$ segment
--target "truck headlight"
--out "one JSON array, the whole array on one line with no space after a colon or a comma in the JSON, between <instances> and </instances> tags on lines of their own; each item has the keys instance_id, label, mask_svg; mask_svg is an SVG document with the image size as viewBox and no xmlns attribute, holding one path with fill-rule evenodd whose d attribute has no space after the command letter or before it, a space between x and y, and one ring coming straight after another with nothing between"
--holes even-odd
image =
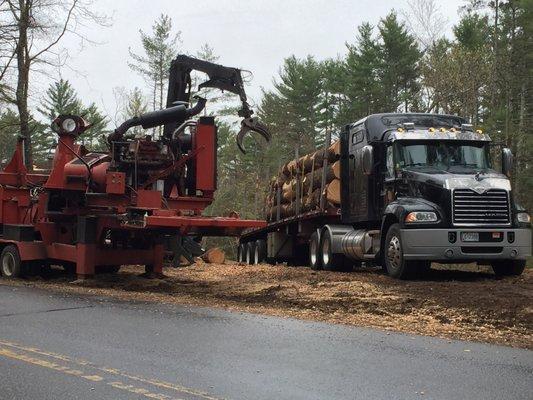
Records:
<instances>
[{"instance_id":1,"label":"truck headlight","mask_svg":"<svg viewBox=\"0 0 533 400\"><path fill-rule=\"evenodd\" d=\"M418 211L416 212L411 212L406 216L405 221L406 223L423 222L435 222L438 220L437 215L435 212L424 212Z\"/></svg>"},{"instance_id":2,"label":"truck headlight","mask_svg":"<svg viewBox=\"0 0 533 400\"><path fill-rule=\"evenodd\" d=\"M525 212L518 212L516 218L517 218L517 222L522 223L526 223L526 224L531 222L531 219L529 214Z\"/></svg>"}]
</instances>

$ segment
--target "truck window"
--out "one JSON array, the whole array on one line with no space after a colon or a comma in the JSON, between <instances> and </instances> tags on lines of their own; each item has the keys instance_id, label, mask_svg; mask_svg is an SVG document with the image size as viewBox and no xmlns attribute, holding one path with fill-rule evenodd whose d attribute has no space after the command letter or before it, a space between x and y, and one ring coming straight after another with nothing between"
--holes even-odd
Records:
<instances>
[{"instance_id":1,"label":"truck window","mask_svg":"<svg viewBox=\"0 0 533 400\"><path fill-rule=\"evenodd\" d=\"M394 176L394 169L393 150L393 146L391 145L387 147L386 152L386 158L387 178L393 178Z\"/></svg>"},{"instance_id":2,"label":"truck window","mask_svg":"<svg viewBox=\"0 0 533 400\"><path fill-rule=\"evenodd\" d=\"M364 131L365 130L361 129L360 130L353 132L351 138L351 142L352 144L356 144L362 142L364 138Z\"/></svg>"}]
</instances>

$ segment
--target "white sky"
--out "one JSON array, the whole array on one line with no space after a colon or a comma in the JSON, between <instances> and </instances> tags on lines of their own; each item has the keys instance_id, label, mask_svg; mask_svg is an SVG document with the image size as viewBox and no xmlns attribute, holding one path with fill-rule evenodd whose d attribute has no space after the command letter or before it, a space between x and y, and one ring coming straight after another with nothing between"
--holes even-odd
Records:
<instances>
[{"instance_id":1,"label":"white sky","mask_svg":"<svg viewBox=\"0 0 533 400\"><path fill-rule=\"evenodd\" d=\"M247 89L249 96L257 103L260 98L260 87L269 88L284 59L292 54L301 57L311 54L320 59L345 54L345 41L353 42L357 26L366 20L374 25L393 8L397 10L407 9L407 0L388 1L372 0L242 0L95 0L95 9L111 17L112 23L110 27L91 26L85 29L83 33L100 44L88 44L81 46L79 39L72 37L66 38L62 45L70 51L69 67L61 68L62 77L68 79L78 92L84 103L95 102L112 118L116 110L113 88L124 87L129 90L136 86L143 88L145 82L126 65L129 58L128 48L141 54L139 29L149 33L153 22L162 12L172 17L175 30L182 32L183 51L194 53L203 43L208 43L220 57L219 62L224 65L251 70L254 75L251 84ZM448 21L443 27L447 32L458 19L458 8L464 4L464 0L436 0L440 6L441 12Z\"/></svg>"}]
</instances>

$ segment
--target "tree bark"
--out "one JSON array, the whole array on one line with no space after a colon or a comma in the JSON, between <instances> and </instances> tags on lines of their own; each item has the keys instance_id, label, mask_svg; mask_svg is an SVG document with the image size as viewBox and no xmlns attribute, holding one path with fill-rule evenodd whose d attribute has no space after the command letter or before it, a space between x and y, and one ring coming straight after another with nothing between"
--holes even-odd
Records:
<instances>
[{"instance_id":1,"label":"tree bark","mask_svg":"<svg viewBox=\"0 0 533 400\"><path fill-rule=\"evenodd\" d=\"M20 11L18 25L19 35L16 52L17 52L17 67L18 71L16 93L16 102L18 110L20 126L20 133L24 140L24 155L25 165L29 171L32 167L31 134L29 123L30 118L28 108L28 92L30 65L31 61L28 52L28 42L27 33L29 26L29 17L30 3L25 0L19 0Z\"/></svg>"}]
</instances>

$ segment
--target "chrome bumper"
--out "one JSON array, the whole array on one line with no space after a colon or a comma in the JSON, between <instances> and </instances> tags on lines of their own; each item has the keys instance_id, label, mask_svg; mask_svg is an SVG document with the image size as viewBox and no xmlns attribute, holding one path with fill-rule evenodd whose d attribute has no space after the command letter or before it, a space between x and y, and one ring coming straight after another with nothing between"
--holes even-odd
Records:
<instances>
[{"instance_id":1,"label":"chrome bumper","mask_svg":"<svg viewBox=\"0 0 533 400\"><path fill-rule=\"evenodd\" d=\"M401 229L401 236L405 260L416 260L470 262L478 260L501 260L524 259L532 254L532 230L527 228L513 229L478 229L474 228L468 229L449 228L451 229ZM498 242L494 241L476 242L462 242L461 232L486 232L490 233L499 232L503 234L503 240ZM448 235L454 231L456 239L454 243L450 242ZM514 234L514 241L509 242L509 233Z\"/></svg>"}]
</instances>

